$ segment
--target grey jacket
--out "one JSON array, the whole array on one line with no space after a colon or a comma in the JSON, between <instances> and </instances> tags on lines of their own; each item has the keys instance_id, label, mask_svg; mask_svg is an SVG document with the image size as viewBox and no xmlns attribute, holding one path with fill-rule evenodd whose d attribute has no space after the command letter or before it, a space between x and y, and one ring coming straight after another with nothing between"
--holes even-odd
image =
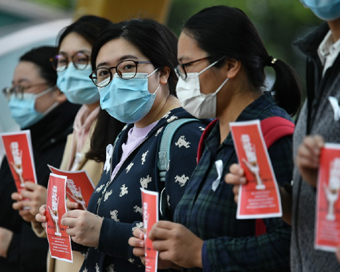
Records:
<instances>
[{"instance_id":1,"label":"grey jacket","mask_svg":"<svg viewBox=\"0 0 340 272\"><path fill-rule=\"evenodd\" d=\"M309 134L319 134L323 136L326 142L340 143L340 120L335 122L334 111L328 99L331 95L340 101L340 57L338 56L332 67L327 70L325 76L321 77L322 71L322 67L317 54L317 48L325 36L329 29L327 23L318 28L304 39L295 43L299 50L307 56L307 99L302 108L296 127L293 141L294 143L294 157L296 156L298 147L301 143L304 137ZM291 259L291 267L292 271L333 271L340 271L340 265L336 259L335 254L314 249L314 245L316 202L316 190L302 179L297 168L295 167L293 177L293 205Z\"/></svg>"}]
</instances>

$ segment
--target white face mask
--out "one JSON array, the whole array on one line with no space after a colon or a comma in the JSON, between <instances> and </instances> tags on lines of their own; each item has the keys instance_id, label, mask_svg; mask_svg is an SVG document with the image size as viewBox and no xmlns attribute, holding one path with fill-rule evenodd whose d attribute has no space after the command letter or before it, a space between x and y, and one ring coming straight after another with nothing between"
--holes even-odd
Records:
<instances>
[{"instance_id":1,"label":"white face mask","mask_svg":"<svg viewBox=\"0 0 340 272\"><path fill-rule=\"evenodd\" d=\"M216 96L217 94L225 84L229 78L224 81L214 93L208 94L206 95L200 92L200 86L199 75L217 63L216 61L198 73L187 73L187 77L185 81L180 77L176 87L176 93L182 107L191 114L197 118L216 118L216 111L217 103Z\"/></svg>"}]
</instances>

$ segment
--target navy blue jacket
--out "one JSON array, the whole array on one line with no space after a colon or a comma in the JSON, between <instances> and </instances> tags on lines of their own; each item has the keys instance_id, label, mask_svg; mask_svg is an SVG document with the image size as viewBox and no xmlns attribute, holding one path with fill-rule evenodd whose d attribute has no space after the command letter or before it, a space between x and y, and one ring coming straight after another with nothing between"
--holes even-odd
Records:
<instances>
[{"instance_id":1,"label":"navy blue jacket","mask_svg":"<svg viewBox=\"0 0 340 272\"><path fill-rule=\"evenodd\" d=\"M181 108L177 108L166 114L149 133L145 139L128 157L112 180L110 176L110 171L104 172L90 200L88 210L104 218L98 248L89 248L86 255L81 271L106 271L125 272L144 271L145 267L141 263L139 259L132 254L132 248L127 244L135 227L142 227L141 187L153 191L159 191L165 186L167 202L167 219L172 220L174 210L182 196L187 182L196 165L196 153L201 134L206 126L206 122L192 122L182 125L175 133L171 143L170 152L170 167L166 174L165 182L161 183L157 166L159 146L163 130L168 123L181 118L195 118ZM127 141L128 132L134 125L130 124L124 128L116 144L112 159L112 168L119 163L122 153L121 145Z\"/></svg>"}]
</instances>

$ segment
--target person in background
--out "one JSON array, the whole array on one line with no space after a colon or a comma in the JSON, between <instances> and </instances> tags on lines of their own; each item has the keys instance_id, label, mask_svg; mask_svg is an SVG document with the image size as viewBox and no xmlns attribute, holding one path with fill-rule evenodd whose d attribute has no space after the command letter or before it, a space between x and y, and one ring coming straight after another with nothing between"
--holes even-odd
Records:
<instances>
[{"instance_id":1,"label":"person in background","mask_svg":"<svg viewBox=\"0 0 340 272\"><path fill-rule=\"evenodd\" d=\"M112 137L116 137L124 124L111 117L107 118L108 114L103 111L99 114L100 110L99 101L99 93L89 77L92 71L90 61L93 42L100 32L113 23L107 19L95 16L84 16L62 30L58 40L58 53L51 60L51 65L56 70L58 75L57 84L60 89L65 95L68 101L77 105L82 105L75 118L73 126L73 133L68 136L61 164L60 169L69 171L86 170L94 185L97 184L102 173L106 145L111 141ZM30 207L30 213L33 217L32 223L34 230L39 237L46 237L45 229L35 219L35 215L38 213L40 206L46 203L46 198L47 190L44 186L27 183L25 189L20 194L14 193L12 198L19 201L13 204L14 209L22 210L25 207ZM73 252L73 263L66 262L50 258L48 260L48 272L69 271L78 271L84 259L84 257L78 252ZM111 127L110 133L101 135L103 141L99 147L97 143L93 143L94 151L87 156L87 152L90 152L91 142L91 136L97 121L100 123L102 118L108 122L104 125ZM28 198L30 201L22 201L23 198Z\"/></svg>"},{"instance_id":2,"label":"person in background","mask_svg":"<svg viewBox=\"0 0 340 272\"><path fill-rule=\"evenodd\" d=\"M174 219L176 223L165 221L159 221L152 228L149 235L155 249L159 251L159 268L169 268L172 263L182 268L182 271L289 271L289 255L291 227L280 218L268 218L263 220L266 226L266 232L256 237L256 219L236 220L237 207L234 201L233 186L224 182L224 177L229 171L230 164L238 162L231 133L229 123L258 119L264 120L270 117L280 117L289 123L293 121L289 115L294 115L299 109L301 98L300 86L295 73L286 63L270 56L267 52L253 24L241 10L225 6L216 6L204 9L190 18L185 24L178 41L178 74L177 95L182 106L198 118L207 117L218 119L206 129L204 141L204 151L193 174L190 179L184 194L175 211ZM292 152L292 135L282 137L272 144L268 151L278 183L282 186L291 180L293 167ZM135 246L134 253L138 256L144 257L142 230L134 230L135 238L130 239L130 245ZM272 67L276 73L276 80L270 92L263 90L266 66Z\"/></svg>"},{"instance_id":3,"label":"person in background","mask_svg":"<svg viewBox=\"0 0 340 272\"><path fill-rule=\"evenodd\" d=\"M284 216L292 225L291 256L291 271L340 271L340 267L334 254L314 249L315 225L316 198L317 176L321 149L324 142L339 143L340 137L338 132L340 128L339 115L340 85L340 76L339 72L340 64L340 2L333 0L301 0L302 4L311 10L314 14L325 22L305 37L295 42L295 46L306 56L307 64L306 76L307 96L298 118L294 136L294 154L296 161L293 178L293 192L281 191L281 198L284 206L288 206ZM340 248L336 256L340 257Z\"/></svg>"},{"instance_id":4,"label":"person in background","mask_svg":"<svg viewBox=\"0 0 340 272\"><path fill-rule=\"evenodd\" d=\"M79 106L70 104L63 93L56 87L57 74L50 64L49 59L55 55L58 50L54 47L44 46L30 50L20 57L19 62L15 69L12 81L12 86L3 90L8 99L8 104L13 118L23 130L30 130L38 185L46 187L50 171L46 165L49 164L56 167L60 165L66 141L67 135L72 132L72 125ZM16 191L15 185L6 157L0 166L0 206L0 271L4 272L29 271L46 272L46 257L48 244L46 240L38 238L34 233L30 224L23 220L20 216L28 219L33 217L27 209L18 212L12 209L12 203L11 194Z\"/></svg>"},{"instance_id":5,"label":"person in background","mask_svg":"<svg viewBox=\"0 0 340 272\"><path fill-rule=\"evenodd\" d=\"M163 198L166 204L162 214L171 220L174 210L184 191L185 185L196 164L196 153L199 139L205 126L204 122L199 121L181 108L175 95L175 88L177 80L174 70L176 63L176 48L177 38L167 27L149 19L135 19L110 26L96 39L91 56L93 71L91 78L100 91L101 108L106 110L110 115L127 124L115 142L112 155L112 162L103 174L91 198L87 211L73 210L66 213L60 223L68 227L67 231L73 240L86 255L81 271L145 271L139 259L134 256L128 242L134 228L142 225L142 208L140 188L160 192L164 190ZM170 159L168 169L165 173L164 181L161 181L160 170L158 166L160 142L167 125L184 118L189 118L194 121L184 124L174 131L170 147ZM37 219L45 219L43 208L40 215Z\"/></svg>"}]
</instances>

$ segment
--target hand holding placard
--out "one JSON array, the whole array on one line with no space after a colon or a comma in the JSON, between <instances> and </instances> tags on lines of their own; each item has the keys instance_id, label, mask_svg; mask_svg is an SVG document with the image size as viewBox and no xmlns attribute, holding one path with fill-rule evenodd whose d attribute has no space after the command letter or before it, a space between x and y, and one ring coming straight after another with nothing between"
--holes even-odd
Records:
<instances>
[{"instance_id":1,"label":"hand holding placard","mask_svg":"<svg viewBox=\"0 0 340 272\"><path fill-rule=\"evenodd\" d=\"M282 215L280 196L276 180L269 157L267 150L260 127L260 123L258 119L253 121L229 123L231 130L238 159L242 168L245 172L245 176L248 182L237 187L238 191L238 198L237 219L243 219L277 217L283 216Z\"/></svg>"},{"instance_id":2,"label":"hand holding placard","mask_svg":"<svg viewBox=\"0 0 340 272\"><path fill-rule=\"evenodd\" d=\"M24 183L27 181L37 183L32 148L31 138L29 130L25 130L20 132L12 133L2 133L1 136L5 149L7 159L10 166L11 172L17 188L19 194L24 187L25 187Z\"/></svg>"}]
</instances>

